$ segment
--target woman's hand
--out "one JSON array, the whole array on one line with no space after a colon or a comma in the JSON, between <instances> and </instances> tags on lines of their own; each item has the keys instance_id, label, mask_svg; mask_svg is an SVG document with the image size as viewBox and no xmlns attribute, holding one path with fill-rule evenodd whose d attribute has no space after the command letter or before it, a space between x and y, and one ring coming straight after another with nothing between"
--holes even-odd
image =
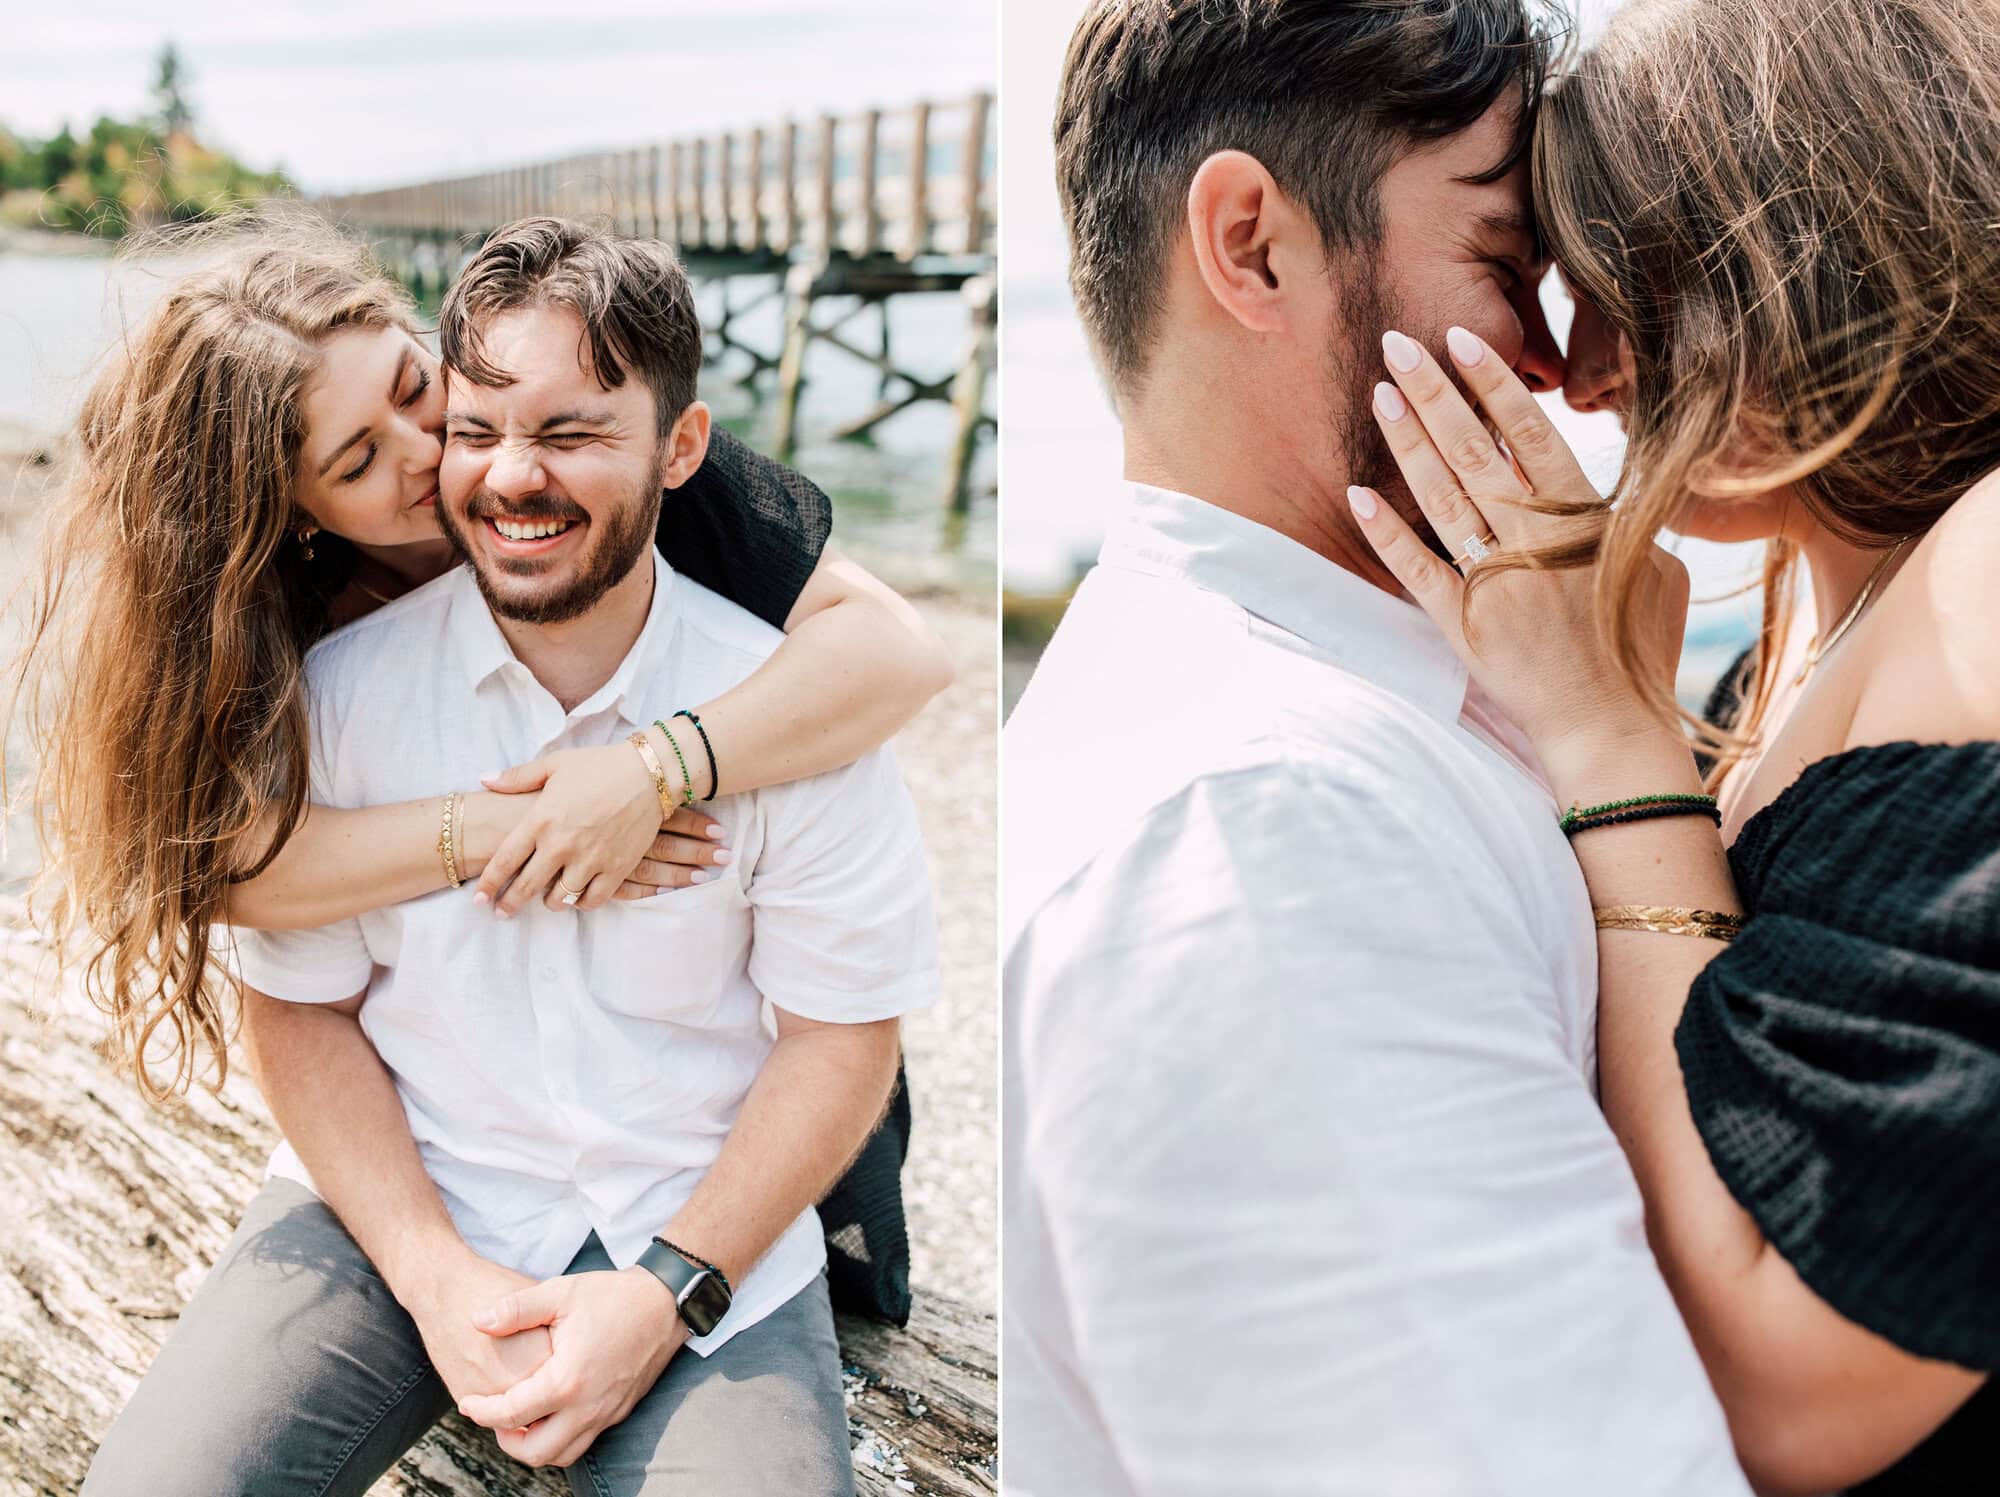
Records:
<instances>
[{"instance_id":1,"label":"woman's hand","mask_svg":"<svg viewBox=\"0 0 2000 1497\"><path fill-rule=\"evenodd\" d=\"M1472 541L1515 553L1599 536L1607 511L1559 433L1512 370L1476 336L1455 327L1446 336L1453 363L1506 442L1504 452L1429 353L1399 332L1384 335L1385 360L1396 383L1376 386L1375 418L1430 528L1463 567ZM1459 571L1439 557L1377 492L1358 486L1348 493L1363 533L1391 572L1452 642L1481 686L1531 739L1546 762L1605 750L1633 737L1659 734L1663 726L1619 672L1593 615L1597 567L1498 570L1470 591ZM1684 632L1688 594L1687 570L1676 558L1656 547L1645 595L1623 604L1639 611L1640 638L1648 668L1670 681ZM1573 505L1579 514L1539 514L1522 502L1531 499Z\"/></svg>"},{"instance_id":2,"label":"woman's hand","mask_svg":"<svg viewBox=\"0 0 2000 1497\"><path fill-rule=\"evenodd\" d=\"M730 860L720 823L689 807L678 807L663 825L657 793L644 764L630 744L561 750L484 779L486 787L508 799L534 792L530 808L505 835L480 874L474 899L493 903L498 915L511 917L539 897L549 909L595 910L612 898L640 898L712 879L713 868Z\"/></svg>"}]
</instances>

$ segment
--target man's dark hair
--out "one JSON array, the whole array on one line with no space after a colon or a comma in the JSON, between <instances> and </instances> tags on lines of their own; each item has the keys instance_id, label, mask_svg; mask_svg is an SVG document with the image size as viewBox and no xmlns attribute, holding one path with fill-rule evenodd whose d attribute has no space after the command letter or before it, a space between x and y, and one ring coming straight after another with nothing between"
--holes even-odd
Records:
<instances>
[{"instance_id":1,"label":"man's dark hair","mask_svg":"<svg viewBox=\"0 0 2000 1497\"><path fill-rule=\"evenodd\" d=\"M475 255L446 295L439 317L440 353L452 371L486 387L502 387L514 381L485 357L481 332L494 315L521 307L562 307L575 313L583 325L596 377L607 389L620 387L634 371L654 395L659 435L666 436L683 410L694 400L703 347L703 334L688 275L671 249L658 241L627 237L554 218L530 218L497 229Z\"/></svg>"},{"instance_id":2,"label":"man's dark hair","mask_svg":"<svg viewBox=\"0 0 2000 1497\"><path fill-rule=\"evenodd\" d=\"M1553 46L1549 26L1534 23L1525 0L1094 0L1072 36L1059 92L1054 131L1058 185L1071 244L1070 274L1075 301L1114 387L1130 389L1144 368L1160 306L1168 250L1181 230L1188 188L1202 161L1222 150L1239 149L1260 160L1281 188L1310 214L1329 250L1366 248L1381 237L1378 184L1398 154L1466 128L1509 92L1520 101L1514 137L1505 156L1475 180L1494 181L1524 156Z\"/></svg>"}]
</instances>

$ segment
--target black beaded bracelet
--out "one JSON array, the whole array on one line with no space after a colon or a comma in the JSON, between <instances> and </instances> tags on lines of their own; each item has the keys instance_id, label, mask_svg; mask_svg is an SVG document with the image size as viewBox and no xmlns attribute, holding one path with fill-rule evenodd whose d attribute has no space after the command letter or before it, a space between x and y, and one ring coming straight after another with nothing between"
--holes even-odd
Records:
<instances>
[{"instance_id":1,"label":"black beaded bracelet","mask_svg":"<svg viewBox=\"0 0 2000 1497\"><path fill-rule=\"evenodd\" d=\"M711 802L719 792L719 775L715 754L707 733L699 718L689 709L679 709L672 716L677 717L685 717L695 726L704 746L711 775L711 788L709 794L701 799Z\"/></svg>"},{"instance_id":2,"label":"black beaded bracelet","mask_svg":"<svg viewBox=\"0 0 2000 1497\"><path fill-rule=\"evenodd\" d=\"M1720 826L1721 817L1719 809L1712 805L1664 802L1568 821L1562 826L1567 836L1573 837L1584 830L1656 819L1686 816L1704 816Z\"/></svg>"},{"instance_id":3,"label":"black beaded bracelet","mask_svg":"<svg viewBox=\"0 0 2000 1497\"><path fill-rule=\"evenodd\" d=\"M654 1239L684 1259L698 1265L712 1273L721 1283L725 1289L734 1292L727 1277L720 1268L708 1260L683 1248L660 1235Z\"/></svg>"}]
</instances>

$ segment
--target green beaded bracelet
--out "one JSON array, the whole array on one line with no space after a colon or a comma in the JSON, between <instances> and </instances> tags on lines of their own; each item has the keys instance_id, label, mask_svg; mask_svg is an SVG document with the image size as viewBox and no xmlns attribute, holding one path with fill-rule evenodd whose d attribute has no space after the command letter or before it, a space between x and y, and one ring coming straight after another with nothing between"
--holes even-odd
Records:
<instances>
[{"instance_id":1,"label":"green beaded bracelet","mask_svg":"<svg viewBox=\"0 0 2000 1497\"><path fill-rule=\"evenodd\" d=\"M683 776L683 805L691 806L695 799L692 793L692 778L684 755L678 743L664 721L655 720L654 725L660 730L674 752Z\"/></svg>"},{"instance_id":2,"label":"green beaded bracelet","mask_svg":"<svg viewBox=\"0 0 2000 1497\"><path fill-rule=\"evenodd\" d=\"M1643 806L1667 806L1686 807L1699 812L1712 811L1718 807L1716 797L1708 794L1668 793L1639 796L1583 808L1573 806L1559 818L1559 826L1567 834L1577 829L1580 824L1590 819Z\"/></svg>"}]
</instances>

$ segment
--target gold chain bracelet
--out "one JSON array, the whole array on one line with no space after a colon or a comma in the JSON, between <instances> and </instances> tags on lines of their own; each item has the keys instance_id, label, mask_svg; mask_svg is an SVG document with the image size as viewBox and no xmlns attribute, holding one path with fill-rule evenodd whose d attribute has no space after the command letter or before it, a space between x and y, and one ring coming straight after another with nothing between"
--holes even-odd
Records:
<instances>
[{"instance_id":1,"label":"gold chain bracelet","mask_svg":"<svg viewBox=\"0 0 2000 1497\"><path fill-rule=\"evenodd\" d=\"M1731 941L1742 929L1744 917L1721 912L1680 907L1630 905L1597 908L1594 912L1596 926L1600 929L1639 930Z\"/></svg>"},{"instance_id":2,"label":"gold chain bracelet","mask_svg":"<svg viewBox=\"0 0 2000 1497\"><path fill-rule=\"evenodd\" d=\"M460 825L460 811L464 797L462 792L452 792L445 797L437 848L448 885L454 889L460 888L464 881L458 872L458 846Z\"/></svg>"}]
</instances>

